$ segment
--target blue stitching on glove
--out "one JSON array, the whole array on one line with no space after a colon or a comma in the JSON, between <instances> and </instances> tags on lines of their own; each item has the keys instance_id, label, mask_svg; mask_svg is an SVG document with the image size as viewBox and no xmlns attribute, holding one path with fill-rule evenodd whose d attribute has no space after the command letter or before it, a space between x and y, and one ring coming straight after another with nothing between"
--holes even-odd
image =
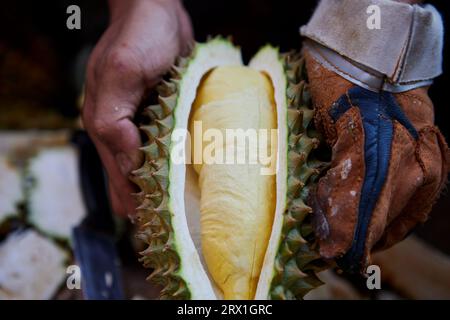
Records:
<instances>
[{"instance_id":1,"label":"blue stitching on glove","mask_svg":"<svg viewBox=\"0 0 450 320\"><path fill-rule=\"evenodd\" d=\"M418 133L400 107L391 93L387 92L376 93L360 87L354 87L334 103L329 113L335 122L349 109L353 106L358 108L361 115L365 137L364 146L365 175L360 198L358 212L358 218L351 247L346 254L337 261L340 267L351 273L360 271L363 257L368 227L381 190L387 178L393 135L393 125L394 119L403 125L414 138L418 140Z\"/></svg>"}]
</instances>

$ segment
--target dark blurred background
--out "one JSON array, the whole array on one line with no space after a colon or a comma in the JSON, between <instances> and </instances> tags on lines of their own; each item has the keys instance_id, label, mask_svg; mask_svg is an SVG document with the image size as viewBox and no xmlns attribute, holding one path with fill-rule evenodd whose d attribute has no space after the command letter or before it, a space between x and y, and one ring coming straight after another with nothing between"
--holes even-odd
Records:
<instances>
[{"instance_id":1,"label":"dark blurred background","mask_svg":"<svg viewBox=\"0 0 450 320\"><path fill-rule=\"evenodd\" d=\"M77 64L82 50L94 46L108 24L108 9L106 0L17 0L3 1L0 11L0 99L8 98L9 93L15 99L19 96L30 97L39 96L46 105L68 116L75 116L77 112L76 100L84 70ZM191 16L197 41L204 41L208 35L232 35L235 43L241 46L245 59L249 59L261 45L269 43L279 46L283 50L299 48L301 41L298 31L299 27L307 22L318 0L217 0L213 1L203 0L184 0L185 5ZM436 122L449 138L449 127L446 123L449 114L444 103L450 95L446 88L450 82L448 71L450 62L444 58L444 74L437 79L431 90L431 95L436 106ZM82 15L82 30L67 30L66 25L66 8L72 4L80 5ZM437 7L444 17L444 23L449 21L450 10L445 6L446 1L427 1ZM448 56L449 48L448 41L445 41L444 57ZM19 71L27 70L23 76L12 67L19 67ZM19 81L24 85L18 86Z\"/></svg>"},{"instance_id":2,"label":"dark blurred background","mask_svg":"<svg viewBox=\"0 0 450 320\"><path fill-rule=\"evenodd\" d=\"M79 114L80 95L82 91L85 64L90 51L102 34L108 24L108 8L105 0L47 0L43 1L21 0L2 1L0 12L0 130L14 130L34 128L51 129L76 127L76 120ZM235 43L241 47L246 61L264 44L269 43L280 47L282 51L299 48L301 44L298 28L307 22L317 2L316 0L213 0L185 0L185 5L191 16L197 41L205 41L208 35L231 35ZM428 222L414 230L416 234L441 251L450 255L450 194L446 190L435 206ZM445 40L444 61L444 74L436 80L430 91L436 109L436 123L450 142L449 104L450 98L450 77L449 40L447 35ZM67 30L66 25L67 14L65 9L72 4L78 4L81 9L82 30ZM450 20L450 9L444 5L446 1L428 1L436 6L443 16L446 26Z\"/></svg>"}]
</instances>

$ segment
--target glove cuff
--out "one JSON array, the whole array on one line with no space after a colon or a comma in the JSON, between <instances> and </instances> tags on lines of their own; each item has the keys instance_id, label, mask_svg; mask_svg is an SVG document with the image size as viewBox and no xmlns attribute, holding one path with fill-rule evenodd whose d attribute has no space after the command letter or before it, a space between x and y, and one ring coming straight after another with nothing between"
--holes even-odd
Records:
<instances>
[{"instance_id":1,"label":"glove cuff","mask_svg":"<svg viewBox=\"0 0 450 320\"><path fill-rule=\"evenodd\" d=\"M326 67L336 72L351 82L373 91L384 90L394 92L402 92L418 87L431 84L432 80L442 73L443 26L441 17L435 8L430 5L423 6L400 3L389 0L321 0L308 24L300 28L301 35L315 41L309 41L308 46L312 55ZM377 10L379 14L379 25L374 21ZM373 4L379 9L374 9Z\"/></svg>"}]
</instances>

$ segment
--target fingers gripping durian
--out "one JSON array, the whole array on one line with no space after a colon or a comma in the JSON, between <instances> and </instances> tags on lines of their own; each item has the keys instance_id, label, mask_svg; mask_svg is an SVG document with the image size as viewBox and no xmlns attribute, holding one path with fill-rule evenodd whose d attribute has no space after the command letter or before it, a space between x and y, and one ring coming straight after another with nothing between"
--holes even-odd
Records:
<instances>
[{"instance_id":1,"label":"fingers gripping durian","mask_svg":"<svg viewBox=\"0 0 450 320\"><path fill-rule=\"evenodd\" d=\"M160 298L192 299L301 299L308 291L321 284L315 273L326 266L313 249L313 241L309 217L311 210L304 202L325 164L315 159L312 152L320 143L310 124L313 115L301 56L295 53L280 55L276 49L269 46L262 48L247 67L243 65L239 49L224 39L214 39L204 44L197 44L190 58L181 59L171 72L171 80L162 83L159 89L159 104L147 107L144 111L150 121L141 127L150 140L142 149L145 155L145 161L142 167L134 172L133 179L142 190L136 196L140 205L137 211L138 237L148 244L148 248L141 253L144 266L154 269L148 280L163 285ZM275 136L265 135L262 145L258 143L257 153L264 151L272 160L270 164L246 161L221 164L203 161L209 144L202 141L199 149L187 137L196 140L196 123L201 123L203 134L210 128L223 132L229 129L276 130ZM215 151L224 154L231 150L247 160L252 152L248 143L241 147L234 140L225 139L219 143L215 142ZM261 170L268 166L277 168L271 174L262 174ZM181 153L190 164L176 160ZM179 135L180 131L189 131L190 135ZM197 154L200 150L200 162Z\"/></svg>"}]
</instances>

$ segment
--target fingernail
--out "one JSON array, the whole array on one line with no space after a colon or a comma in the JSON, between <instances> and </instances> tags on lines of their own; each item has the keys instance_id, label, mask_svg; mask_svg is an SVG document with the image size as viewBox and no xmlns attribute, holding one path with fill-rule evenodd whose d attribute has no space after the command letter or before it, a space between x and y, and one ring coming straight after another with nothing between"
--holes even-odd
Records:
<instances>
[{"instance_id":1,"label":"fingernail","mask_svg":"<svg viewBox=\"0 0 450 320\"><path fill-rule=\"evenodd\" d=\"M118 153L116 156L116 160L123 175L128 175L133 168L133 164L129 156L126 154L122 152L123 153Z\"/></svg>"}]
</instances>

